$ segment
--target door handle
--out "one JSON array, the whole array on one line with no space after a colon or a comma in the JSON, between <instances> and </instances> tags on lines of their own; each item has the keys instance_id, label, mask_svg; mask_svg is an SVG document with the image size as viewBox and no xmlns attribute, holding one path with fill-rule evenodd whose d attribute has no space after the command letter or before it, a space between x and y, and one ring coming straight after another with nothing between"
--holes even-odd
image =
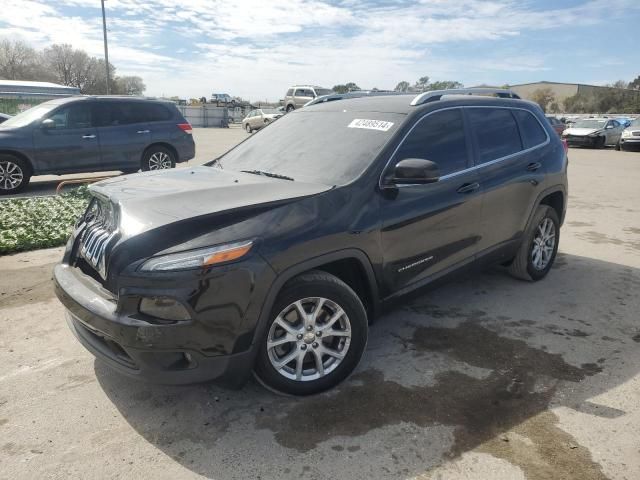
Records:
<instances>
[{"instance_id":1,"label":"door handle","mask_svg":"<svg viewBox=\"0 0 640 480\"><path fill-rule=\"evenodd\" d=\"M150 133L150 130L141 130L137 131L137 134L145 134Z\"/></svg>"},{"instance_id":2,"label":"door handle","mask_svg":"<svg viewBox=\"0 0 640 480\"><path fill-rule=\"evenodd\" d=\"M539 169L542 165L538 162L536 162L528 164L527 169L527 171L535 171Z\"/></svg>"},{"instance_id":3,"label":"door handle","mask_svg":"<svg viewBox=\"0 0 640 480\"><path fill-rule=\"evenodd\" d=\"M82 138L85 139L92 139L96 138L96 135L92 134L90 135L83 135Z\"/></svg>"},{"instance_id":4,"label":"door handle","mask_svg":"<svg viewBox=\"0 0 640 480\"><path fill-rule=\"evenodd\" d=\"M459 187L457 190L458 193L470 193L480 188L480 184L476 182L472 182L474 183L466 183Z\"/></svg>"}]
</instances>

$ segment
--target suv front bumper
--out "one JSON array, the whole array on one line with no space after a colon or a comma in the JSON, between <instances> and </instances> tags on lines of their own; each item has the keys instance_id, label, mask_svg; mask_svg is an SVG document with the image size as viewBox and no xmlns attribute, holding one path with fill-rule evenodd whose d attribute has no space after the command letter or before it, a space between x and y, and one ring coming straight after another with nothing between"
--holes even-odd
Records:
<instances>
[{"instance_id":1,"label":"suv front bumper","mask_svg":"<svg viewBox=\"0 0 640 480\"><path fill-rule=\"evenodd\" d=\"M239 353L207 355L202 349L202 326L196 321L168 324L156 324L136 318L118 311L118 302L96 282L69 265L59 264L54 268L54 285L56 295L66 308L67 322L73 334L92 354L114 369L128 376L163 384L191 384L216 379L231 386L241 386L250 375L254 356L251 348Z\"/></svg>"}]
</instances>

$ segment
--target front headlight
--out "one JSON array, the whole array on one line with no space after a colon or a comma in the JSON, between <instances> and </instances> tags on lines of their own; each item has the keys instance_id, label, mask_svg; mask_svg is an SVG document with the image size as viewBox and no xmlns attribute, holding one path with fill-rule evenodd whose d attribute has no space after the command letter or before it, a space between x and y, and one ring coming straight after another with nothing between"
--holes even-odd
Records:
<instances>
[{"instance_id":1,"label":"front headlight","mask_svg":"<svg viewBox=\"0 0 640 480\"><path fill-rule=\"evenodd\" d=\"M211 266L217 264L235 260L240 258L248 253L253 245L253 241L243 241L177 253L153 257L143 263L139 270L148 272L155 271L170 271L194 269Z\"/></svg>"},{"instance_id":2,"label":"front headlight","mask_svg":"<svg viewBox=\"0 0 640 480\"><path fill-rule=\"evenodd\" d=\"M627 138L627 137L631 137L632 136L631 131L625 130L622 133L622 137Z\"/></svg>"}]
</instances>

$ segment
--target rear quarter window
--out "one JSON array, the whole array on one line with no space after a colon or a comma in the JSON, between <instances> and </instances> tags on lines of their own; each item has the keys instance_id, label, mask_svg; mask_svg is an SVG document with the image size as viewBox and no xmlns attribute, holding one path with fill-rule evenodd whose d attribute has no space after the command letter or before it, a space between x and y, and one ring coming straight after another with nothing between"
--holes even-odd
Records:
<instances>
[{"instance_id":1,"label":"rear quarter window","mask_svg":"<svg viewBox=\"0 0 640 480\"><path fill-rule=\"evenodd\" d=\"M524 110L513 110L513 113L516 118L518 123L523 144L525 149L531 148L544 143L547 139L547 135L540 123L532 113Z\"/></svg>"},{"instance_id":2,"label":"rear quarter window","mask_svg":"<svg viewBox=\"0 0 640 480\"><path fill-rule=\"evenodd\" d=\"M510 109L504 108L468 108L468 112L472 131L474 134L478 148L478 163L481 164L496 160L518 152L523 149L519 131L514 117Z\"/></svg>"}]
</instances>

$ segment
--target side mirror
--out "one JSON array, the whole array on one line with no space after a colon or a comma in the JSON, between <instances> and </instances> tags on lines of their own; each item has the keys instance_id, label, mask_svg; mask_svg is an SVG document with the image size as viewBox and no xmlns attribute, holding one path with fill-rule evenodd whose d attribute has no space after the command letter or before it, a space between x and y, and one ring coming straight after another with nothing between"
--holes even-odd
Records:
<instances>
[{"instance_id":1,"label":"side mirror","mask_svg":"<svg viewBox=\"0 0 640 480\"><path fill-rule=\"evenodd\" d=\"M41 122L41 128L46 130L55 129L56 127L55 121L51 119L46 119Z\"/></svg>"},{"instance_id":2,"label":"side mirror","mask_svg":"<svg viewBox=\"0 0 640 480\"><path fill-rule=\"evenodd\" d=\"M437 182L440 176L439 168L436 163L426 159L411 158L402 160L396 164L392 178L392 182L397 185L406 184L425 184Z\"/></svg>"}]
</instances>

